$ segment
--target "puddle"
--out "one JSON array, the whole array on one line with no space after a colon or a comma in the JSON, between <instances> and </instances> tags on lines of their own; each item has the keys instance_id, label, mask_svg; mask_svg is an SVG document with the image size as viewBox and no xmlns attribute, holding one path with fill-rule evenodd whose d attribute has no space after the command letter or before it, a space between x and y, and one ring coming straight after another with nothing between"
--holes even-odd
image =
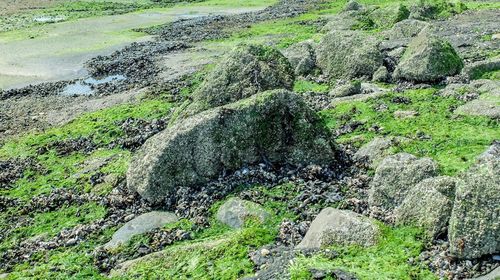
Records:
<instances>
[{"instance_id":1,"label":"puddle","mask_svg":"<svg viewBox=\"0 0 500 280\"><path fill-rule=\"evenodd\" d=\"M82 81L78 81L74 83L67 85L64 89L61 94L65 96L86 95L92 95L94 92L94 86L106 83L115 83L126 79L126 77L122 75L113 75L100 79L88 78Z\"/></svg>"},{"instance_id":2,"label":"puddle","mask_svg":"<svg viewBox=\"0 0 500 280\"><path fill-rule=\"evenodd\" d=\"M64 21L66 18L63 16L41 16L33 18L33 21L40 23L54 23Z\"/></svg>"}]
</instances>

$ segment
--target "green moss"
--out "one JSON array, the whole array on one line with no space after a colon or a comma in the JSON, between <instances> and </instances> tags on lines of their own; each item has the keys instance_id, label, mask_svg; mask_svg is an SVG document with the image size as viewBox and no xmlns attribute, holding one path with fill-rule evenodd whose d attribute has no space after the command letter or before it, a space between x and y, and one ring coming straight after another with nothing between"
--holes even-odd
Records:
<instances>
[{"instance_id":1,"label":"green moss","mask_svg":"<svg viewBox=\"0 0 500 280\"><path fill-rule=\"evenodd\" d=\"M365 248L357 246L341 247L332 246L330 249L339 253L339 256L333 259L329 259L322 255L316 255L312 257L301 257L295 260L294 264L290 268L292 279L308 279L312 276L309 272L309 268L330 269L341 269L355 274L360 279L396 279L400 280L405 279L436 279L438 278L422 266L407 263L409 259L418 257L423 247L423 243L420 239L421 232L418 228L405 227L391 228L380 224L382 232L382 236L378 244L372 247Z\"/></svg>"},{"instance_id":2,"label":"green moss","mask_svg":"<svg viewBox=\"0 0 500 280\"><path fill-rule=\"evenodd\" d=\"M428 156L434 159L440 164L442 173L452 175L465 169L473 163L475 157L486 149L494 139L500 139L499 122L485 117L454 116L452 110L464 103L451 98L442 97L436 94L436 89L408 91L404 94L389 93L385 96L364 101L349 102L337 104L333 109L320 112L323 118L331 129L337 129L352 121L358 121L363 124L352 132L343 135L338 138L338 142L350 142L355 140L358 145L368 142L376 136L402 136L411 139L398 147L394 152L402 151L414 154L420 157ZM414 110L420 114L414 118L400 119L395 118L393 113L398 110ZM395 104L391 100L398 96L403 96L411 99L412 104ZM381 104L387 105L388 109L384 111L375 110ZM373 127L380 127L378 131L371 129Z\"/></svg>"}]
</instances>

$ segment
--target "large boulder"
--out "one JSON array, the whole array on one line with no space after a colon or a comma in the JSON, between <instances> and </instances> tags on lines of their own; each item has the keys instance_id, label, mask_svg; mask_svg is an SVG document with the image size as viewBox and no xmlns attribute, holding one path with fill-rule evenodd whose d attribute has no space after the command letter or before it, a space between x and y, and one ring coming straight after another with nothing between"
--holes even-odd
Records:
<instances>
[{"instance_id":1,"label":"large boulder","mask_svg":"<svg viewBox=\"0 0 500 280\"><path fill-rule=\"evenodd\" d=\"M127 184L130 189L136 191L143 197L152 202L159 202L171 193L178 186L192 186L206 183L226 171L234 170L246 164L255 164L263 161L278 164L328 164L335 161L336 153L332 138L321 122L300 96L285 90L275 90L258 94L238 102L208 110L182 120L148 140L132 159L127 175Z\"/></svg>"},{"instance_id":2,"label":"large boulder","mask_svg":"<svg viewBox=\"0 0 500 280\"><path fill-rule=\"evenodd\" d=\"M370 13L369 18L375 23L377 27L382 28L391 28L395 24L399 22L408 18L410 14L409 9L405 5L401 4L394 4L383 7L379 8Z\"/></svg>"},{"instance_id":3,"label":"large boulder","mask_svg":"<svg viewBox=\"0 0 500 280\"><path fill-rule=\"evenodd\" d=\"M462 176L463 180L458 183L454 205L451 216L448 234L451 254L459 258L476 258L486 255L500 252L500 143L496 142L484 153L478 158L476 163Z\"/></svg>"},{"instance_id":4,"label":"large boulder","mask_svg":"<svg viewBox=\"0 0 500 280\"><path fill-rule=\"evenodd\" d=\"M443 176L426 179L424 180L411 189L401 204L395 211L395 219L397 224L416 225L422 227L425 231L426 236L429 241L446 231L450 215L452 210L455 190L457 180L450 177Z\"/></svg>"},{"instance_id":5,"label":"large boulder","mask_svg":"<svg viewBox=\"0 0 500 280\"><path fill-rule=\"evenodd\" d=\"M253 202L249 201L242 200L238 198L230 198L223 204L219 208L216 216L217 220L233 228L242 228L247 220L253 218L258 220L263 223L267 218L271 215L259 205Z\"/></svg>"},{"instance_id":6,"label":"large boulder","mask_svg":"<svg viewBox=\"0 0 500 280\"><path fill-rule=\"evenodd\" d=\"M385 158L377 167L374 178L370 185L369 196L368 200L370 207L375 207L386 211L390 211L399 206L406 196L409 191L418 183L427 178L434 177L437 173L438 168L435 162L429 158L423 158L419 159L411 154L404 153L400 153Z\"/></svg>"},{"instance_id":7,"label":"large boulder","mask_svg":"<svg viewBox=\"0 0 500 280\"><path fill-rule=\"evenodd\" d=\"M429 23L423 21L412 19L406 19L395 24L391 30L388 33L389 40L394 40L410 38L417 36L423 29L429 26Z\"/></svg>"},{"instance_id":8,"label":"large boulder","mask_svg":"<svg viewBox=\"0 0 500 280\"><path fill-rule=\"evenodd\" d=\"M148 232L154 229L162 227L166 224L176 222L178 219L176 215L172 213L168 212L157 211L153 211L148 213L143 214L129 221L114 233L111 240L103 246L109 250L111 250L116 248L132 239L132 236Z\"/></svg>"},{"instance_id":9,"label":"large boulder","mask_svg":"<svg viewBox=\"0 0 500 280\"><path fill-rule=\"evenodd\" d=\"M382 56L378 48L379 40L375 38L357 31L334 31L325 35L319 44L316 51L317 57L317 64L329 77L337 79L343 79L364 78L371 79L373 74L382 64Z\"/></svg>"},{"instance_id":10,"label":"large boulder","mask_svg":"<svg viewBox=\"0 0 500 280\"><path fill-rule=\"evenodd\" d=\"M435 36L431 35L429 31L425 30L413 39L410 43L394 72L393 77L397 79L418 82L435 82L445 78L459 73L463 66L463 62L461 58L457 53L450 43Z\"/></svg>"},{"instance_id":11,"label":"large boulder","mask_svg":"<svg viewBox=\"0 0 500 280\"><path fill-rule=\"evenodd\" d=\"M274 48L261 45L242 45L237 47L221 60L208 75L200 86L193 94L194 103L189 110L198 112L206 109L224 105L246 98L259 92L275 89L292 89L294 82L294 75L293 70L287 58Z\"/></svg>"},{"instance_id":12,"label":"large boulder","mask_svg":"<svg viewBox=\"0 0 500 280\"><path fill-rule=\"evenodd\" d=\"M313 221L305 236L297 248L301 249L320 248L324 246L335 245L351 245L370 246L375 245L379 236L379 228L370 219L354 212L347 210L340 210L332 208L324 208Z\"/></svg>"},{"instance_id":13,"label":"large boulder","mask_svg":"<svg viewBox=\"0 0 500 280\"><path fill-rule=\"evenodd\" d=\"M304 76L310 74L314 71L316 65L315 58L315 49L314 42L310 41L305 41L293 45L286 49L283 53L285 57L287 57L291 65L294 70L295 75L300 76Z\"/></svg>"}]
</instances>

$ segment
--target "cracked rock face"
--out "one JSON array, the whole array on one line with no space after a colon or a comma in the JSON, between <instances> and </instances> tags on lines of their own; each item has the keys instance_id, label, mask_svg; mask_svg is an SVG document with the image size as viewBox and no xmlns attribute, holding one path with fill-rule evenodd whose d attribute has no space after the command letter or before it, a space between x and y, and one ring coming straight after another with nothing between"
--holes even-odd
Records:
<instances>
[{"instance_id":1,"label":"cracked rock face","mask_svg":"<svg viewBox=\"0 0 500 280\"><path fill-rule=\"evenodd\" d=\"M329 164L336 161L336 149L330 135L313 112L298 95L284 90L276 90L262 93L229 105L208 110L183 120L159 134L149 139L132 160L127 175L127 184L130 189L137 192L144 198L152 202L160 202L179 186L194 186L205 183L217 177L224 172L238 169L242 166L263 162L274 164Z\"/></svg>"}]
</instances>

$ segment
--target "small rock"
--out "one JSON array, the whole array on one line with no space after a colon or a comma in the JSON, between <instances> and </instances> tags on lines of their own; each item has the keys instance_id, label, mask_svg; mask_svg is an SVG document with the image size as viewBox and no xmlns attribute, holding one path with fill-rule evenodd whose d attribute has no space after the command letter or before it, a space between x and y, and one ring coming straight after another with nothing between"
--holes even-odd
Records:
<instances>
[{"instance_id":1,"label":"small rock","mask_svg":"<svg viewBox=\"0 0 500 280\"><path fill-rule=\"evenodd\" d=\"M404 119L411 118L415 117L419 115L418 112L410 110L409 111L399 110L394 112L394 117L400 119Z\"/></svg>"},{"instance_id":2,"label":"small rock","mask_svg":"<svg viewBox=\"0 0 500 280\"><path fill-rule=\"evenodd\" d=\"M355 244L363 246L370 246L375 244L379 235L379 228L368 218L348 210L340 210L332 208L324 208L313 221L309 229L304 238L296 248L301 249L312 249L335 244L342 245L351 245Z\"/></svg>"},{"instance_id":3,"label":"small rock","mask_svg":"<svg viewBox=\"0 0 500 280\"><path fill-rule=\"evenodd\" d=\"M176 215L169 212L153 211L141 215L128 222L119 229L114 233L112 238L109 242L104 245L104 249L111 250L128 241L135 235L145 233L157 228L161 227L168 223L172 223L177 221L178 219Z\"/></svg>"},{"instance_id":4,"label":"small rock","mask_svg":"<svg viewBox=\"0 0 500 280\"><path fill-rule=\"evenodd\" d=\"M390 80L390 76L389 72L386 67L382 65L377 69L373 75L373 76L372 80L375 82L389 82Z\"/></svg>"},{"instance_id":5,"label":"small rock","mask_svg":"<svg viewBox=\"0 0 500 280\"><path fill-rule=\"evenodd\" d=\"M335 97L342 97L354 95L362 93L361 92L361 82L357 80L353 80L355 81L346 82L348 83L336 87L328 94Z\"/></svg>"},{"instance_id":6,"label":"small rock","mask_svg":"<svg viewBox=\"0 0 500 280\"><path fill-rule=\"evenodd\" d=\"M248 201L242 200L238 198L230 198L220 207L218 211L216 216L218 221L229 226L233 228L242 228L244 225L246 220L250 218L256 218L262 223L271 215L259 205L255 203Z\"/></svg>"}]
</instances>

